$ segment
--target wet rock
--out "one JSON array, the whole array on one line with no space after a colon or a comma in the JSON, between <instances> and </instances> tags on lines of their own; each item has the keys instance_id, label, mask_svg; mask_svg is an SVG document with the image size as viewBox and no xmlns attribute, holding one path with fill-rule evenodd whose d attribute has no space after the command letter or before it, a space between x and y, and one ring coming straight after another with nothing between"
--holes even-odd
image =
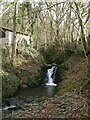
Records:
<instances>
[{"instance_id":1,"label":"wet rock","mask_svg":"<svg viewBox=\"0 0 90 120\"><path fill-rule=\"evenodd\" d=\"M29 99L25 99L24 102L27 103L31 103L33 100L33 98L27 98Z\"/></svg>"},{"instance_id":2,"label":"wet rock","mask_svg":"<svg viewBox=\"0 0 90 120\"><path fill-rule=\"evenodd\" d=\"M67 110L64 108L62 108L61 111L64 112Z\"/></svg>"},{"instance_id":3,"label":"wet rock","mask_svg":"<svg viewBox=\"0 0 90 120\"><path fill-rule=\"evenodd\" d=\"M42 113L45 113L45 110L42 110Z\"/></svg>"},{"instance_id":4,"label":"wet rock","mask_svg":"<svg viewBox=\"0 0 90 120\"><path fill-rule=\"evenodd\" d=\"M20 87L25 88L29 87L27 86L29 85L24 84Z\"/></svg>"}]
</instances>

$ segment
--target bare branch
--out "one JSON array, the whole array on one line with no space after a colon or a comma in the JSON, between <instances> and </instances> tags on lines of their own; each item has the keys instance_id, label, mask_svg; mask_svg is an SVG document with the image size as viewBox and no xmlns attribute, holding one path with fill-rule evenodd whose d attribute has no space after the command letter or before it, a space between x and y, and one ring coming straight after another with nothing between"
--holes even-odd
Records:
<instances>
[{"instance_id":1,"label":"bare branch","mask_svg":"<svg viewBox=\"0 0 90 120\"><path fill-rule=\"evenodd\" d=\"M0 18L11 8L14 4L12 2L8 7L0 16Z\"/></svg>"}]
</instances>

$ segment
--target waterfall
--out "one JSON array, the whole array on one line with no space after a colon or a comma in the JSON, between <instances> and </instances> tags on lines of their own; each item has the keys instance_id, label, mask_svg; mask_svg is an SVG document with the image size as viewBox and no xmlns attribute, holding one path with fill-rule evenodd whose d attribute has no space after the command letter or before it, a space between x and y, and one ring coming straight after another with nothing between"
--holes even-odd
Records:
<instances>
[{"instance_id":1,"label":"waterfall","mask_svg":"<svg viewBox=\"0 0 90 120\"><path fill-rule=\"evenodd\" d=\"M58 85L54 83L55 79L55 78L57 67L58 66L54 65L49 69L47 71L47 81L49 81L45 84L48 86L56 86Z\"/></svg>"},{"instance_id":2,"label":"waterfall","mask_svg":"<svg viewBox=\"0 0 90 120\"><path fill-rule=\"evenodd\" d=\"M7 106L2 109L3 110L12 110L16 109L16 106L14 105L10 105L12 106Z\"/></svg>"}]
</instances>

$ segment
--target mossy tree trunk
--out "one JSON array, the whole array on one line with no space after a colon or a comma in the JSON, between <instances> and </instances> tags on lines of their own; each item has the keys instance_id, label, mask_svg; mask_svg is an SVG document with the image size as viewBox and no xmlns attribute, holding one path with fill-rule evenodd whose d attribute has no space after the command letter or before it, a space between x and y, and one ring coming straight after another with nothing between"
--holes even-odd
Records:
<instances>
[{"instance_id":1,"label":"mossy tree trunk","mask_svg":"<svg viewBox=\"0 0 90 120\"><path fill-rule=\"evenodd\" d=\"M13 64L14 63L15 55L16 42L16 7L17 3L15 3L14 10L13 25L13 35L12 46L11 59L11 63Z\"/></svg>"}]
</instances>

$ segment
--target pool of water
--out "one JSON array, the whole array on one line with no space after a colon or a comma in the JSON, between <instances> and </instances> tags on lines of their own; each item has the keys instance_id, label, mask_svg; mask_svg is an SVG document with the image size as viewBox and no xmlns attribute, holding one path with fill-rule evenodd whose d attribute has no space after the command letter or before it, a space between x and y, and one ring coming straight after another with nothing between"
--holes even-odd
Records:
<instances>
[{"instance_id":1,"label":"pool of water","mask_svg":"<svg viewBox=\"0 0 90 120\"><path fill-rule=\"evenodd\" d=\"M53 97L55 95L56 87L54 86L38 86L40 87L28 88L23 88L19 90L17 94L12 97L7 99L7 100L3 102L3 105L1 109L0 107L0 113L2 110L3 116L3 118L8 118L12 116L12 111L15 112L13 111L17 111L25 107L24 106L24 105L29 103L30 104L36 104L37 102L38 106L40 102L43 103L44 101L45 100L49 97ZM11 104L9 106L5 103Z\"/></svg>"},{"instance_id":2,"label":"pool of water","mask_svg":"<svg viewBox=\"0 0 90 120\"><path fill-rule=\"evenodd\" d=\"M39 98L44 98L53 97L54 96L56 91L56 87L54 86L37 86L39 87L27 88L23 88L18 91L17 94L16 93L13 97L6 99L8 100L3 101L3 106L2 106L4 111L7 111L9 107L10 110L11 109L15 108L15 106L21 105L25 103L39 102L37 101L41 99ZM8 107L7 104L10 104ZM1 107L0 112L2 109Z\"/></svg>"},{"instance_id":3,"label":"pool of water","mask_svg":"<svg viewBox=\"0 0 90 120\"><path fill-rule=\"evenodd\" d=\"M40 97L44 96L49 97L53 97L55 95L56 87L54 86L37 86L39 87L28 88L24 88L20 89L16 95L15 96L21 97L25 97L36 96Z\"/></svg>"}]
</instances>

